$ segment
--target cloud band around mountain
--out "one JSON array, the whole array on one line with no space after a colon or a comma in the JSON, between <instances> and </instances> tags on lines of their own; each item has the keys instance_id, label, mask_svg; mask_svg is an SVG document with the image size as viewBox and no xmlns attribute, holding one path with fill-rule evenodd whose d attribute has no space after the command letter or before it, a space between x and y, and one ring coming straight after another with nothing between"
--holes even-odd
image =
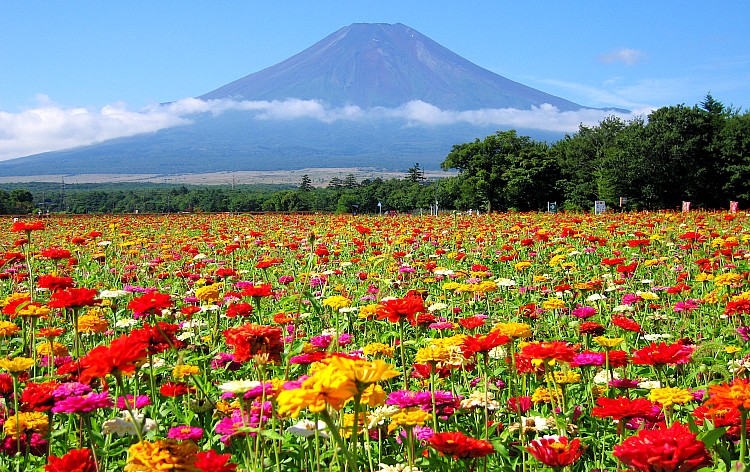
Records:
<instances>
[{"instance_id":1,"label":"cloud band around mountain","mask_svg":"<svg viewBox=\"0 0 750 472\"><path fill-rule=\"evenodd\" d=\"M525 111L508 108L461 111L443 110L422 101L412 101L396 108L377 107L365 109L356 106L329 108L319 101L292 99L282 101L212 100L186 98L171 103L152 105L141 111L130 111L122 105L108 105L97 111L81 108L66 108L48 103L16 113L0 112L0 161L39 153L66 149L98 143L115 138L155 132L162 129L191 124L191 116L206 113L217 115L232 110L250 112L252 117L259 120L291 120L305 118L330 123L347 120L367 120L378 119L401 120L408 126L443 126L462 123L480 126L495 126L499 128L520 128L572 133L578 130L579 125L595 125L608 116L615 115L628 119L647 114L649 110L637 110L630 113L618 113L606 110L586 109L562 112L548 103Z\"/></svg>"}]
</instances>

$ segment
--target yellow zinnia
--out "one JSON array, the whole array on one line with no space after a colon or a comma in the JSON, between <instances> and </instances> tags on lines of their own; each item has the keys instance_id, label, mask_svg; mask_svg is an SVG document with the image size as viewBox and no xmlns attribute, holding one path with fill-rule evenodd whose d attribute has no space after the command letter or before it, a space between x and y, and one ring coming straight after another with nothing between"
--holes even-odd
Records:
<instances>
[{"instance_id":1,"label":"yellow zinnia","mask_svg":"<svg viewBox=\"0 0 750 472\"><path fill-rule=\"evenodd\" d=\"M593 342L594 341L601 346L607 348L613 348L619 346L624 340L624 338L609 338L602 336L598 336L593 338Z\"/></svg>"},{"instance_id":2,"label":"yellow zinnia","mask_svg":"<svg viewBox=\"0 0 750 472\"><path fill-rule=\"evenodd\" d=\"M343 308L347 307L351 305L352 301L346 297L337 295L326 298L321 305L330 307L332 310L337 311Z\"/></svg>"},{"instance_id":3,"label":"yellow zinnia","mask_svg":"<svg viewBox=\"0 0 750 472\"><path fill-rule=\"evenodd\" d=\"M335 369L342 374L359 385L365 385L374 383L389 379L400 375L400 372L393 369L393 365L385 362L379 358L372 361L360 360L354 360L342 357L332 357L330 360L330 367Z\"/></svg>"},{"instance_id":4,"label":"yellow zinnia","mask_svg":"<svg viewBox=\"0 0 750 472\"><path fill-rule=\"evenodd\" d=\"M12 373L17 373L22 372L30 368L35 363L33 359L24 357L17 357L12 359L0 359L0 368L8 371Z\"/></svg>"},{"instance_id":5,"label":"yellow zinnia","mask_svg":"<svg viewBox=\"0 0 750 472\"><path fill-rule=\"evenodd\" d=\"M426 412L419 408L407 408L394 413L391 417L391 421L388 427L388 432L391 432L399 427L412 428L415 426L420 426L424 425L426 421L430 420L432 417L431 413Z\"/></svg>"},{"instance_id":6,"label":"yellow zinnia","mask_svg":"<svg viewBox=\"0 0 750 472\"><path fill-rule=\"evenodd\" d=\"M11 336L19 331L20 331L20 327L14 323L9 321L0 321L0 336Z\"/></svg>"},{"instance_id":7,"label":"yellow zinnia","mask_svg":"<svg viewBox=\"0 0 750 472\"><path fill-rule=\"evenodd\" d=\"M168 439L152 441L142 441L132 445L128 450L128 456L124 471L129 472L164 471L171 470L185 472L199 472L202 470L195 466L196 454L200 449L191 441L179 441Z\"/></svg>"},{"instance_id":8,"label":"yellow zinnia","mask_svg":"<svg viewBox=\"0 0 750 472\"><path fill-rule=\"evenodd\" d=\"M650 390L649 399L653 402L662 404L664 408L668 408L674 404L683 404L695 399L693 395L686 389L670 387L666 387L662 388L657 388Z\"/></svg>"},{"instance_id":9,"label":"yellow zinnia","mask_svg":"<svg viewBox=\"0 0 750 472\"><path fill-rule=\"evenodd\" d=\"M523 323L511 322L506 323L498 323L493 326L492 331L497 331L501 334L515 339L522 338L527 338L532 336L532 333L530 325Z\"/></svg>"},{"instance_id":10,"label":"yellow zinnia","mask_svg":"<svg viewBox=\"0 0 750 472\"><path fill-rule=\"evenodd\" d=\"M49 426L47 413L31 411L33 412L20 412L15 415L10 415L3 426L3 430L6 436L12 437L14 439L18 439L19 433L26 435L32 433L37 433L43 436L47 434Z\"/></svg>"}]
</instances>

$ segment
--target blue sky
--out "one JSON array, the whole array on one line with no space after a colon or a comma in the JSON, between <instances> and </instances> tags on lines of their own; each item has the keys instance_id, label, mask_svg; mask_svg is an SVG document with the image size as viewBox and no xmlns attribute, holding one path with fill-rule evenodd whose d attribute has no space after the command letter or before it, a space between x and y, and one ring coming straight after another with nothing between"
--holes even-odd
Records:
<instances>
[{"instance_id":1,"label":"blue sky","mask_svg":"<svg viewBox=\"0 0 750 472\"><path fill-rule=\"evenodd\" d=\"M379 0L375 2L339 1L116 1L0 1L0 160L183 124L190 119L156 104L201 95L229 82L282 61L342 27L358 22L404 23L478 65L518 82L587 106L628 108L640 113L666 105L699 103L708 92L727 105L750 110L750 1L649 1L609 2L579 1L503 1Z\"/></svg>"}]
</instances>

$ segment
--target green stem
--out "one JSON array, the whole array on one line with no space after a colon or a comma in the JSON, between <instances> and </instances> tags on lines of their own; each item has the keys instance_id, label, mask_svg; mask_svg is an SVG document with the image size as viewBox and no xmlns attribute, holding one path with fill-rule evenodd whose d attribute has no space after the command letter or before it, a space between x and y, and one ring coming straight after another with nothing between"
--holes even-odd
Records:
<instances>
[{"instance_id":1,"label":"green stem","mask_svg":"<svg viewBox=\"0 0 750 472\"><path fill-rule=\"evenodd\" d=\"M336 425L326 408L321 413L321 417L326 424L332 436L344 455L351 472L358 471L357 463L354 457L349 453Z\"/></svg>"},{"instance_id":2,"label":"green stem","mask_svg":"<svg viewBox=\"0 0 750 472\"><path fill-rule=\"evenodd\" d=\"M739 464L746 464L747 450L747 428L748 410L744 408L740 408L740 413L741 417L740 422L740 453Z\"/></svg>"}]
</instances>

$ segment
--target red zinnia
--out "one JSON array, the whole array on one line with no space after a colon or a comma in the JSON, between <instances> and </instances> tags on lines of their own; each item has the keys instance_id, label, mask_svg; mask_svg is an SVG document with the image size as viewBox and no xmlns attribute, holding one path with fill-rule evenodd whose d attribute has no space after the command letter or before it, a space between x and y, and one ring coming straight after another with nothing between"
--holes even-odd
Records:
<instances>
[{"instance_id":1,"label":"red zinnia","mask_svg":"<svg viewBox=\"0 0 750 472\"><path fill-rule=\"evenodd\" d=\"M406 297L381 301L378 307L378 320L386 319L391 322L396 323L406 321L411 323L415 321L416 313L425 313L427 310L424 304L424 300L418 296L408 296Z\"/></svg>"},{"instance_id":2,"label":"red zinnia","mask_svg":"<svg viewBox=\"0 0 750 472\"><path fill-rule=\"evenodd\" d=\"M511 341L510 337L499 334L499 331L491 331L488 335L482 335L468 336L463 340L462 347L464 357L469 358L480 352L487 352L500 345L506 344Z\"/></svg>"},{"instance_id":3,"label":"red zinnia","mask_svg":"<svg viewBox=\"0 0 750 472\"><path fill-rule=\"evenodd\" d=\"M41 256L51 259L55 260L64 259L68 259L72 256L69 250L57 248L49 248L41 251Z\"/></svg>"},{"instance_id":4,"label":"red zinnia","mask_svg":"<svg viewBox=\"0 0 750 472\"><path fill-rule=\"evenodd\" d=\"M521 353L524 356L533 359L541 359L545 361L553 360L570 363L578 350L578 346L572 346L567 343L560 341L553 341L549 342L533 342L526 345L522 348Z\"/></svg>"},{"instance_id":5,"label":"red zinnia","mask_svg":"<svg viewBox=\"0 0 750 472\"><path fill-rule=\"evenodd\" d=\"M612 319L612 324L621 328L625 330L640 333L642 330L641 326L635 321L625 317L621 316L614 316Z\"/></svg>"},{"instance_id":6,"label":"red zinnia","mask_svg":"<svg viewBox=\"0 0 750 472\"><path fill-rule=\"evenodd\" d=\"M668 364L673 365L685 364L689 362L694 348L676 343L669 345L663 342L657 344L653 342L649 345L632 353L632 363L643 365L664 365Z\"/></svg>"},{"instance_id":7,"label":"red zinnia","mask_svg":"<svg viewBox=\"0 0 750 472\"><path fill-rule=\"evenodd\" d=\"M230 462L231 454L219 454L212 449L207 450L209 451L202 451L197 453L196 456L195 466L199 468L203 472L234 472L238 465Z\"/></svg>"},{"instance_id":8,"label":"red zinnia","mask_svg":"<svg viewBox=\"0 0 750 472\"><path fill-rule=\"evenodd\" d=\"M226 316L231 318L240 317L245 317L250 315L253 311L253 307L250 303L240 302L238 303L233 303L229 305L226 311Z\"/></svg>"},{"instance_id":9,"label":"red zinnia","mask_svg":"<svg viewBox=\"0 0 750 472\"><path fill-rule=\"evenodd\" d=\"M37 285L40 288L44 288L48 289L52 292L55 292L73 287L73 279L70 277L60 277L49 275L42 275L38 278Z\"/></svg>"},{"instance_id":10,"label":"red zinnia","mask_svg":"<svg viewBox=\"0 0 750 472\"><path fill-rule=\"evenodd\" d=\"M176 397L184 395L194 390L191 386L190 388L187 383L181 382L174 382L168 381L161 385L159 390L161 395L168 397Z\"/></svg>"},{"instance_id":11,"label":"red zinnia","mask_svg":"<svg viewBox=\"0 0 750 472\"><path fill-rule=\"evenodd\" d=\"M571 440L563 436L558 438L552 437L545 437L531 441L530 446L526 448L532 456L544 464L555 469L566 467L576 462L582 455L583 449L578 438Z\"/></svg>"},{"instance_id":12,"label":"red zinnia","mask_svg":"<svg viewBox=\"0 0 750 472\"><path fill-rule=\"evenodd\" d=\"M244 362L257 355L263 356L267 356L270 362L280 363L283 350L282 329L277 326L263 326L250 323L241 326L228 329L223 332L228 345L234 346L234 360L238 362Z\"/></svg>"},{"instance_id":13,"label":"red zinnia","mask_svg":"<svg viewBox=\"0 0 750 472\"><path fill-rule=\"evenodd\" d=\"M172 303L170 295L156 292L152 292L139 297L135 298L128 303L127 308L132 310L134 313L145 314L163 310L172 306Z\"/></svg>"},{"instance_id":14,"label":"red zinnia","mask_svg":"<svg viewBox=\"0 0 750 472\"><path fill-rule=\"evenodd\" d=\"M147 344L131 337L124 335L115 339L111 342L109 347L105 346L99 346L90 351L86 356L81 359L81 365L84 369L80 376L81 383L88 383L95 378L102 378L109 374L131 373L135 370L137 362L144 360L147 356Z\"/></svg>"},{"instance_id":15,"label":"red zinnia","mask_svg":"<svg viewBox=\"0 0 750 472\"><path fill-rule=\"evenodd\" d=\"M435 433L429 440L430 445L436 450L442 454L451 456L455 459L478 458L484 457L495 452L494 446L488 442L470 437L466 436L460 432L443 432L439 433Z\"/></svg>"},{"instance_id":16,"label":"red zinnia","mask_svg":"<svg viewBox=\"0 0 750 472\"><path fill-rule=\"evenodd\" d=\"M45 226L43 222L37 221L29 223L21 221L13 222L10 232L28 232L36 230L44 230Z\"/></svg>"},{"instance_id":17,"label":"red zinnia","mask_svg":"<svg viewBox=\"0 0 750 472\"><path fill-rule=\"evenodd\" d=\"M634 418L651 418L654 413L654 408L656 405L649 400L644 398L638 398L631 400L626 397L622 397L614 399L606 397L600 397L596 399L597 406L592 409L592 416L603 418L610 417L614 420L628 420Z\"/></svg>"},{"instance_id":18,"label":"red zinnia","mask_svg":"<svg viewBox=\"0 0 750 472\"><path fill-rule=\"evenodd\" d=\"M652 430L642 429L637 435L629 437L620 445L615 445L613 455L626 465L639 471L670 471L691 472L712 464L711 457L707 451L704 443L696 438L696 435L690 432L687 426L675 422L670 428Z\"/></svg>"},{"instance_id":19,"label":"red zinnia","mask_svg":"<svg viewBox=\"0 0 750 472\"><path fill-rule=\"evenodd\" d=\"M49 307L54 308L81 307L95 305L100 302L95 298L98 293L98 291L94 289L82 288L68 288L68 289L58 291L52 294L50 301L48 304Z\"/></svg>"},{"instance_id":20,"label":"red zinnia","mask_svg":"<svg viewBox=\"0 0 750 472\"><path fill-rule=\"evenodd\" d=\"M242 295L252 297L266 297L274 295L271 284L261 284L259 285L251 285L243 289Z\"/></svg>"},{"instance_id":21,"label":"red zinnia","mask_svg":"<svg viewBox=\"0 0 750 472\"><path fill-rule=\"evenodd\" d=\"M147 346L147 350L149 354L155 354L163 352L172 347L176 349L182 349L186 344L176 338L176 334L180 329L178 325L163 322L159 322L154 327L146 323L143 328L134 330L130 335L132 339Z\"/></svg>"},{"instance_id":22,"label":"red zinnia","mask_svg":"<svg viewBox=\"0 0 750 472\"><path fill-rule=\"evenodd\" d=\"M49 456L48 463L45 467L45 472L95 472L98 470L97 465L89 449L72 449L60 458L53 456Z\"/></svg>"}]
</instances>

